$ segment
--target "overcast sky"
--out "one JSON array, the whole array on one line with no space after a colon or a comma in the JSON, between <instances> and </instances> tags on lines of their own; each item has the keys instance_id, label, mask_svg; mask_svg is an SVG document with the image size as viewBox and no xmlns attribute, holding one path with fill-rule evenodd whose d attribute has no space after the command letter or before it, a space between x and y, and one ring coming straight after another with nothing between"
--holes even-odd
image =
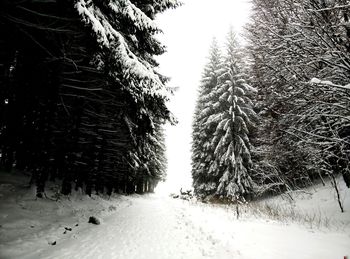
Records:
<instances>
[{"instance_id":1,"label":"overcast sky","mask_svg":"<svg viewBox=\"0 0 350 259\"><path fill-rule=\"evenodd\" d=\"M225 37L231 25L239 33L243 25L247 22L250 8L249 0L182 0L184 5L174 10L170 10L158 16L157 22L164 33L159 36L161 42L167 46L167 53L158 58L160 65L159 69L162 74L171 77L170 87L179 87L179 89L169 104L169 107L179 121L178 126L166 126L166 140L168 163L167 182L159 187L161 189L174 192L179 190L181 187L186 188L191 187L191 128L193 113L202 71L206 63L210 44L215 36L220 43L224 44Z\"/></svg>"}]
</instances>

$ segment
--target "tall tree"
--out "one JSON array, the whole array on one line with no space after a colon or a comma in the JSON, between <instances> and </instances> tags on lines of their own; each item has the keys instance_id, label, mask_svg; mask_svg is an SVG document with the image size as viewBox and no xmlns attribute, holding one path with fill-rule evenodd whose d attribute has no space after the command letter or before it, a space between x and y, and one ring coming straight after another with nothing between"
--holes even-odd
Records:
<instances>
[{"instance_id":1,"label":"tall tree","mask_svg":"<svg viewBox=\"0 0 350 259\"><path fill-rule=\"evenodd\" d=\"M210 170L212 162L215 160L214 155L214 150L212 144L212 138L216 128L213 123L209 124L206 122L212 121L215 116L214 112L215 110L213 105L215 101L216 95L214 90L217 86L222 63L222 59L217 41L214 38L209 53L209 59L207 65L205 66L198 94L193 121L192 146L192 170L193 184L195 192L198 196L206 196L210 194L215 194L218 182L218 173L214 170Z\"/></svg>"},{"instance_id":2,"label":"tall tree","mask_svg":"<svg viewBox=\"0 0 350 259\"><path fill-rule=\"evenodd\" d=\"M201 198L212 195L235 200L243 200L253 193L255 185L250 174L252 164L250 152L251 146L249 138L249 130L254 125L253 121L257 119L250 97L255 90L246 83L244 64L234 32L230 30L227 39L227 50L225 56L221 57L216 41L212 44L209 61L205 68L197 102L193 124L192 171L195 193Z\"/></svg>"},{"instance_id":3,"label":"tall tree","mask_svg":"<svg viewBox=\"0 0 350 259\"><path fill-rule=\"evenodd\" d=\"M243 200L253 193L254 189L254 183L250 174L252 164L250 152L251 148L251 144L249 138L249 128L251 128L256 117L250 95L256 90L246 83L243 64L235 34L231 28L228 35L226 44L227 50L222 71L221 71L218 84L215 90L217 98L214 107L216 107L215 120L216 129L212 143L215 148L214 154L215 160L213 164L216 165L209 171L216 171L220 174L219 184L217 188L217 194L234 200L241 199ZM208 121L209 126L214 122Z\"/></svg>"}]
</instances>

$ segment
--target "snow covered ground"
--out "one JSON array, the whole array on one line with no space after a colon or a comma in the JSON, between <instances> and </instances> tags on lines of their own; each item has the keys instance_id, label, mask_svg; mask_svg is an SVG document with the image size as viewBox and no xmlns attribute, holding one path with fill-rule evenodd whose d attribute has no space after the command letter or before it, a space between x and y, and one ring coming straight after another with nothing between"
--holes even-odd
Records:
<instances>
[{"instance_id":1,"label":"snow covered ground","mask_svg":"<svg viewBox=\"0 0 350 259\"><path fill-rule=\"evenodd\" d=\"M323 259L343 258L350 255L350 193L342 183L341 187L346 213L340 213L333 196L333 189L320 186L316 189L309 189L304 192L292 193L294 201L280 197L266 200L241 208L241 218L237 221L234 207L222 205L212 205L173 199L158 195L97 197L90 198L75 192L70 198L62 197L56 201L48 199L36 199L33 190L23 185L23 176L0 173L0 258L149 258L153 259L178 258L257 258L262 259L287 258L311 258ZM327 220L327 224L311 224L311 214ZM89 216L95 216L103 220L100 225L87 224ZM53 197L58 187L52 185L47 192L48 197ZM308 215L309 219L303 223L301 215ZM281 222L274 214L283 215ZM275 209L283 212L272 213Z\"/></svg>"}]
</instances>

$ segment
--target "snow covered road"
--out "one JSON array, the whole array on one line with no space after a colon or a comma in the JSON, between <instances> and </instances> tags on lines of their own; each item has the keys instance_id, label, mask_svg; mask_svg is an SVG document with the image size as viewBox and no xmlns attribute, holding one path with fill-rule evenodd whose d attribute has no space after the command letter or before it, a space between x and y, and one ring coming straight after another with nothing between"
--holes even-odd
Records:
<instances>
[{"instance_id":1,"label":"snow covered road","mask_svg":"<svg viewBox=\"0 0 350 259\"><path fill-rule=\"evenodd\" d=\"M137 196L125 199L115 212L104 218L101 225L82 224L54 246L48 245L43 249L33 250L23 254L20 258L99 258L103 259L116 258L154 259L179 258L193 259L200 258L257 258L262 259L287 258L324 259L343 258L350 253L350 233L314 230L305 227L292 224L288 225L279 223L253 219L236 220L234 215L226 208L188 202L150 195L141 197Z\"/></svg>"}]
</instances>

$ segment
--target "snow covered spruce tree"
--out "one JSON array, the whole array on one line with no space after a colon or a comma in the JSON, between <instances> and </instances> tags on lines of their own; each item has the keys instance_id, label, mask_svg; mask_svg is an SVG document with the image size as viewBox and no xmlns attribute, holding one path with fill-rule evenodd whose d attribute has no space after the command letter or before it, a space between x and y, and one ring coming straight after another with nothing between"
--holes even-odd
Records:
<instances>
[{"instance_id":1,"label":"snow covered spruce tree","mask_svg":"<svg viewBox=\"0 0 350 259\"><path fill-rule=\"evenodd\" d=\"M255 185L250 174L252 164L250 152L251 146L249 138L249 128L253 126L253 122L256 118L256 114L253 110L253 105L250 96L255 90L246 83L242 60L235 35L231 28L227 38L227 50L222 71L219 78L219 83L215 90L217 98L214 104L215 112L214 118L206 123L216 125L216 130L211 144L215 147L213 165L209 171L217 172L220 177L216 193L221 196L234 200L244 200L248 197L253 194Z\"/></svg>"},{"instance_id":2,"label":"snow covered spruce tree","mask_svg":"<svg viewBox=\"0 0 350 259\"><path fill-rule=\"evenodd\" d=\"M250 153L249 128L251 128L256 117L250 97L255 90L246 83L242 60L234 32L230 30L227 39L227 50L223 60L220 56L216 41L212 46L210 60L205 69L195 112L193 127L193 162L192 171L195 193L200 197L215 195L232 200L244 200L253 193L255 185L250 175L250 171L252 164Z\"/></svg>"},{"instance_id":3,"label":"snow covered spruce tree","mask_svg":"<svg viewBox=\"0 0 350 259\"><path fill-rule=\"evenodd\" d=\"M108 1L89 0L65 1L0 1L0 30L2 35L12 35L11 37L1 38L0 64L1 82L4 86L1 92L1 117L0 134L1 164L8 169L14 167L32 172L38 187L38 197L43 192L46 179L63 178L62 193L69 194L75 182L75 188L83 187L89 195L93 189L100 193L105 189L126 192L148 189L137 185L148 186L149 181L156 183L164 172L164 160L162 152L152 152L153 156L147 156L144 152L159 146L163 139L158 135L159 127L167 121L172 121L172 117L166 106L168 91L165 85L167 79L156 71L157 63L153 57L164 53L164 46L154 37L160 30L154 22L155 16L166 9L178 7L178 2L173 0L154 0L140 1L136 0ZM157 166L148 166L152 161L157 161Z\"/></svg>"},{"instance_id":4,"label":"snow covered spruce tree","mask_svg":"<svg viewBox=\"0 0 350 259\"><path fill-rule=\"evenodd\" d=\"M210 126L207 122L212 119L212 115L214 114L214 103L216 94L214 90L217 86L222 60L218 44L214 38L209 52L209 60L206 66L205 66L198 94L193 121L192 144L192 175L195 194L200 197L204 197L215 193L218 185L218 173L213 170L210 170L211 164L215 159L214 156L214 149L211 143L216 126L211 122Z\"/></svg>"}]
</instances>

